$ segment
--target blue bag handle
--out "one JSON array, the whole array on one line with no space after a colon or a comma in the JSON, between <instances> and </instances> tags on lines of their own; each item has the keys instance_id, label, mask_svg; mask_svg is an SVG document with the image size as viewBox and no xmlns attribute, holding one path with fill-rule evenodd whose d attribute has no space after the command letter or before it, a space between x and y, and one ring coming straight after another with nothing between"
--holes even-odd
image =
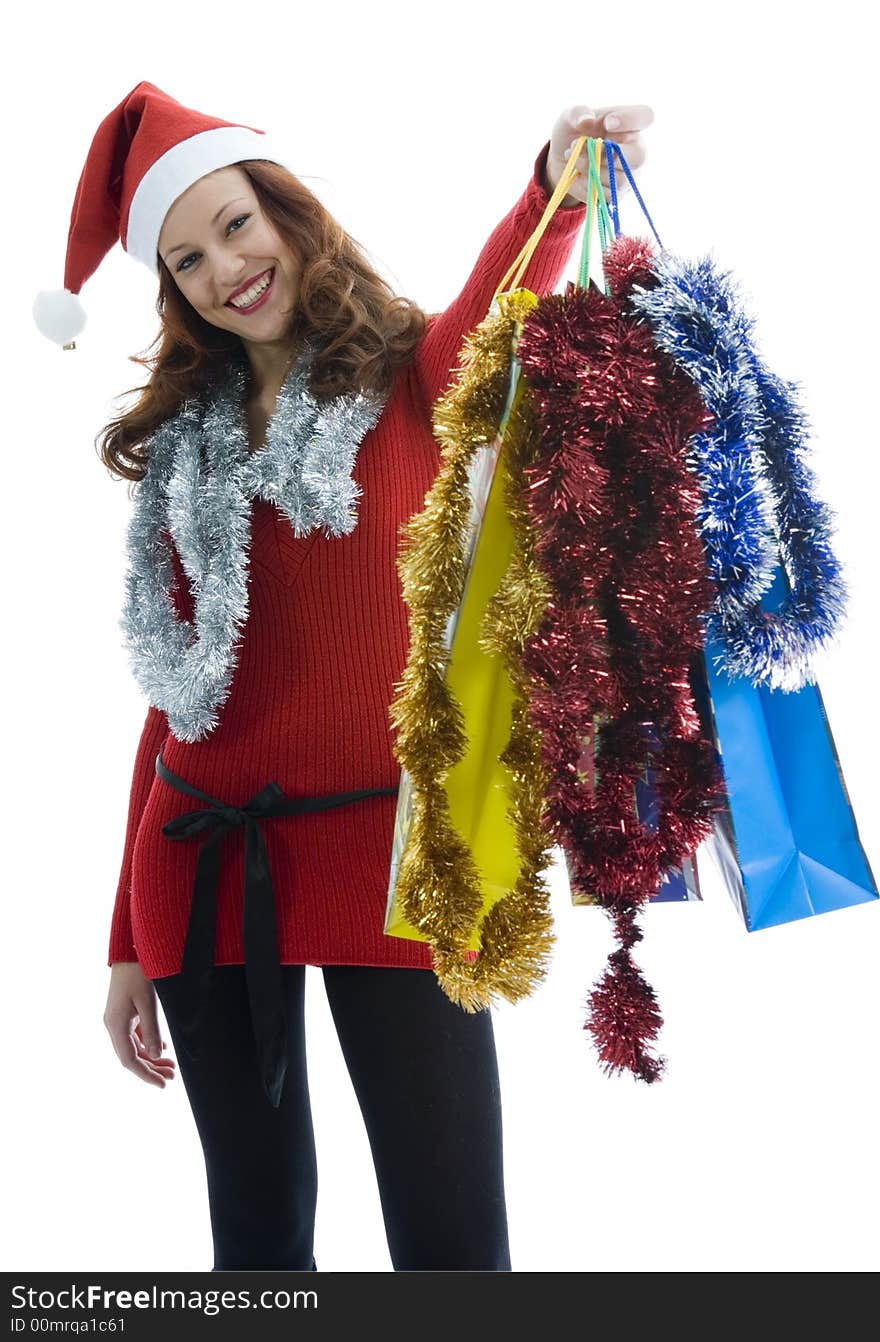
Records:
<instances>
[{"instance_id":1,"label":"blue bag handle","mask_svg":"<svg viewBox=\"0 0 880 1342\"><path fill-rule=\"evenodd\" d=\"M663 245L620 146L614 141L591 137L580 137L572 147L572 158L576 161L586 145L588 167L586 200L587 208L582 244L577 287L586 288L589 282L589 266L593 224L594 202L598 204L598 223L602 255L621 233L617 184L613 157L616 155L661 251ZM611 213L606 203L599 168L603 146L608 164L611 195ZM609 297L609 285L604 281L605 294Z\"/></svg>"}]
</instances>

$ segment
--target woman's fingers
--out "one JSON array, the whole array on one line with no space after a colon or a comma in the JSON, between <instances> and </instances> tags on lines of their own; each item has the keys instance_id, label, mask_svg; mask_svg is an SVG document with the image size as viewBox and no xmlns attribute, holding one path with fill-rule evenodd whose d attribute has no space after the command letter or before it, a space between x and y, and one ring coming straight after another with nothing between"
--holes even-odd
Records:
<instances>
[{"instance_id":1,"label":"woman's fingers","mask_svg":"<svg viewBox=\"0 0 880 1342\"><path fill-rule=\"evenodd\" d=\"M604 140L611 140L623 144L630 144L642 141L640 131L630 131L632 132L617 133L604 135L600 134L591 138L600 138ZM584 138L580 135L573 135L568 149L572 149L579 138Z\"/></svg>"},{"instance_id":2,"label":"woman's fingers","mask_svg":"<svg viewBox=\"0 0 880 1342\"><path fill-rule=\"evenodd\" d=\"M609 138L615 141L624 140L626 144L624 155L627 164L634 173L646 160L646 146L637 131L627 137L615 135ZM610 189L609 151L603 147L600 164L600 179L604 185ZM628 189L628 180L616 155L614 156L615 183L621 191ZM586 179L589 169L586 145L578 157L578 173ZM570 159L576 141L563 153L566 164Z\"/></svg>"},{"instance_id":3,"label":"woman's fingers","mask_svg":"<svg viewBox=\"0 0 880 1342\"><path fill-rule=\"evenodd\" d=\"M161 1056L157 1058L152 1058L143 1037L141 1022L139 1020L133 1030L130 1037L134 1044L138 1069L144 1069L149 1073L172 1079L175 1073L176 1061L171 1057ZM168 1046L162 1040L161 1046L163 1049Z\"/></svg>"},{"instance_id":4,"label":"woman's fingers","mask_svg":"<svg viewBox=\"0 0 880 1342\"><path fill-rule=\"evenodd\" d=\"M650 105L610 105L595 110L595 116L609 134L616 138L622 133L631 132L638 132L645 129L654 122L654 114ZM607 117L617 118L617 124L612 126L606 121Z\"/></svg>"},{"instance_id":5,"label":"woman's fingers","mask_svg":"<svg viewBox=\"0 0 880 1342\"><path fill-rule=\"evenodd\" d=\"M122 1065L146 1082L164 1088L167 1079L174 1079L174 1063L172 1059L150 1059L140 1032L140 1021L132 1029L132 1022L136 1017L130 1004L125 1008L109 1008L104 1017L104 1022L112 1041L114 1049Z\"/></svg>"},{"instance_id":6,"label":"woman's fingers","mask_svg":"<svg viewBox=\"0 0 880 1342\"><path fill-rule=\"evenodd\" d=\"M586 105L569 106L559 115L552 129L547 164L546 183L551 190L558 183L578 140L589 137L619 144L628 168L635 174L646 159L646 148L640 133L654 121L654 111L646 104L622 105L616 104L597 108ZM586 201L589 169L585 144L576 163L576 173L569 186L568 194L576 200ZM611 201L609 154L607 146L601 156L599 175L606 201ZM611 150L618 194L624 194L629 188L629 181L618 156Z\"/></svg>"},{"instance_id":7,"label":"woman's fingers","mask_svg":"<svg viewBox=\"0 0 880 1342\"><path fill-rule=\"evenodd\" d=\"M157 1069L157 1064L147 1057L142 1043L126 1023L114 1024L110 1021L107 1025L117 1055L122 1065L143 1080L151 1084L164 1087L165 1078L162 1072Z\"/></svg>"}]
</instances>

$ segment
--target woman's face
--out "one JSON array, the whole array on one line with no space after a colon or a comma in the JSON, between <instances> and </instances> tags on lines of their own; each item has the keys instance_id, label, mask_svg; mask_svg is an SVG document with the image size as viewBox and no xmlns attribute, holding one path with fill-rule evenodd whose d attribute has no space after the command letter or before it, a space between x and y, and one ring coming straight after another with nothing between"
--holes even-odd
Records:
<instances>
[{"instance_id":1,"label":"woman's face","mask_svg":"<svg viewBox=\"0 0 880 1342\"><path fill-rule=\"evenodd\" d=\"M285 338L297 300L299 268L291 250L264 215L247 175L235 165L219 169L199 179L176 199L164 218L157 249L183 295L207 322L254 342L279 341ZM230 302L234 295L241 307Z\"/></svg>"}]
</instances>

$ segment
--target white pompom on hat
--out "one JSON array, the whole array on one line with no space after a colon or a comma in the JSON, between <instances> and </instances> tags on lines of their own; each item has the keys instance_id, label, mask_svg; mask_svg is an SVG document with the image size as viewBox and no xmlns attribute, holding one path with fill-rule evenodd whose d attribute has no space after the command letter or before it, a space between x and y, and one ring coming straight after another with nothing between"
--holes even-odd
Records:
<instances>
[{"instance_id":1,"label":"white pompom on hat","mask_svg":"<svg viewBox=\"0 0 880 1342\"><path fill-rule=\"evenodd\" d=\"M64 348L75 348L75 338L86 325L86 313L77 295L118 239L129 254L146 264L158 277L158 240L167 210L190 185L206 174L241 161L261 158L290 168L285 155L279 155L264 132L189 109L152 84L142 80L101 123L93 139L80 179L71 213L63 289L38 292L33 305L34 320L41 333Z\"/></svg>"},{"instance_id":2,"label":"white pompom on hat","mask_svg":"<svg viewBox=\"0 0 880 1342\"><path fill-rule=\"evenodd\" d=\"M74 339L83 329L87 320L85 311L77 295L66 289L52 291L39 291L33 303L33 315L37 326L41 332L53 341L65 347L75 347Z\"/></svg>"}]
</instances>

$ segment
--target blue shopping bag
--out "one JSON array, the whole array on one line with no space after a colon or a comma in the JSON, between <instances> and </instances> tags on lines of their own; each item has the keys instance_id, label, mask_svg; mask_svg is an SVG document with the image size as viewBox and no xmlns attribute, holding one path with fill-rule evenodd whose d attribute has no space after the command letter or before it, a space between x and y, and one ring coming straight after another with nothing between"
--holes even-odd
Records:
<instances>
[{"instance_id":1,"label":"blue shopping bag","mask_svg":"<svg viewBox=\"0 0 880 1342\"><path fill-rule=\"evenodd\" d=\"M704 842L750 932L876 899L879 892L861 843L820 690L815 683L793 692L753 687L747 679L731 679L714 662L722 649L710 640L692 668L691 679L696 703L721 755L728 805L716 816L713 834ZM762 604L766 610L776 609L789 589L781 567Z\"/></svg>"},{"instance_id":2,"label":"blue shopping bag","mask_svg":"<svg viewBox=\"0 0 880 1342\"><path fill-rule=\"evenodd\" d=\"M650 897L650 903L688 902L702 900L696 854L691 854L684 859L680 865L668 868L663 874L658 890ZM659 810L655 771L646 764L636 782L633 801L634 813L649 830L656 830L659 817ZM581 754L578 761L578 769L591 788L596 785L595 730L590 730L581 743ZM562 852L566 873L569 880L572 902L575 906L593 903L592 898L577 893L571 882L571 868L564 846ZM656 748L657 740L653 729L646 723L646 736Z\"/></svg>"},{"instance_id":3,"label":"blue shopping bag","mask_svg":"<svg viewBox=\"0 0 880 1342\"><path fill-rule=\"evenodd\" d=\"M651 903L693 901L702 899L695 855L690 855L678 866L670 868L663 874L659 888L651 898ZM655 783L655 771L647 766L636 784L635 799L638 818L651 830L656 830L659 816L658 799Z\"/></svg>"}]
</instances>

